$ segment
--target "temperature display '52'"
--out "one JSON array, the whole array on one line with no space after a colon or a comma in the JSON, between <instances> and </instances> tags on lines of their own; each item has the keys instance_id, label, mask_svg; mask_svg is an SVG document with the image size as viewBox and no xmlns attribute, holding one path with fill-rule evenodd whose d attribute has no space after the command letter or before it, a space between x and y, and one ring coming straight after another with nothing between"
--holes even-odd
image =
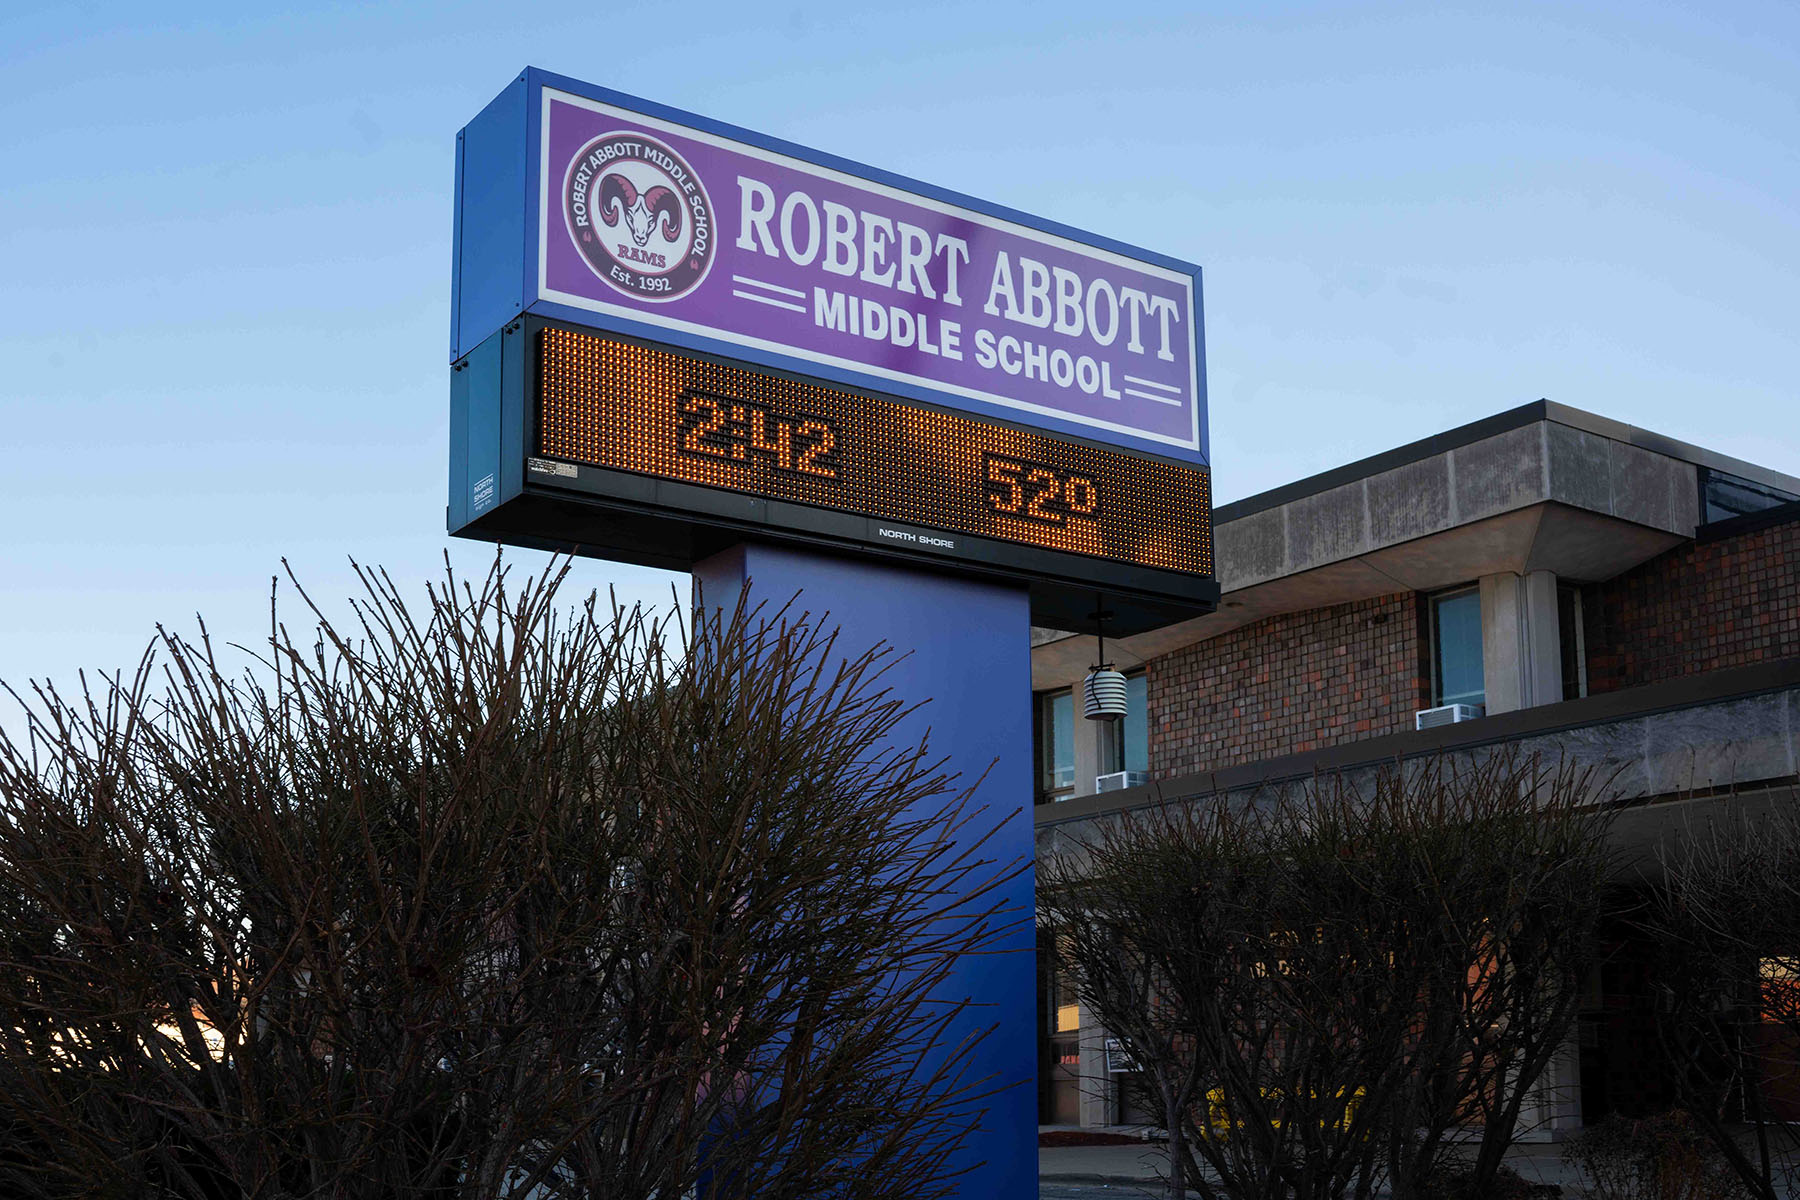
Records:
<instances>
[{"instance_id":1,"label":"temperature display '52'","mask_svg":"<svg viewBox=\"0 0 1800 1200\"><path fill-rule=\"evenodd\" d=\"M1099 490L1090 476L988 452L983 458L988 503L998 513L1059 526L1072 517L1095 518L1100 508Z\"/></svg>"}]
</instances>

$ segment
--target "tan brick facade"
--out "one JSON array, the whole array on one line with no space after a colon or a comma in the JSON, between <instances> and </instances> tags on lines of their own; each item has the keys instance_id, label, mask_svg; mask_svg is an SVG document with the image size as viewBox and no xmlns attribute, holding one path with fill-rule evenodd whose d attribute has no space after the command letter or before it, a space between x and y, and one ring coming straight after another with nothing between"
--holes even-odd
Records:
<instances>
[{"instance_id":1,"label":"tan brick facade","mask_svg":"<svg viewBox=\"0 0 1800 1200\"><path fill-rule=\"evenodd\" d=\"M1152 776L1159 779L1251 762L1411 729L1413 714L1427 699L1428 681L1421 653L1420 602L1414 594L1405 593L1300 613L1275 616L1148 662L1149 758Z\"/></svg>"},{"instance_id":2,"label":"tan brick facade","mask_svg":"<svg viewBox=\"0 0 1800 1200\"><path fill-rule=\"evenodd\" d=\"M1583 589L1590 693L1608 692L1679 677L1800 655L1800 519L1715 542L1683 545L1610 581Z\"/></svg>"}]
</instances>

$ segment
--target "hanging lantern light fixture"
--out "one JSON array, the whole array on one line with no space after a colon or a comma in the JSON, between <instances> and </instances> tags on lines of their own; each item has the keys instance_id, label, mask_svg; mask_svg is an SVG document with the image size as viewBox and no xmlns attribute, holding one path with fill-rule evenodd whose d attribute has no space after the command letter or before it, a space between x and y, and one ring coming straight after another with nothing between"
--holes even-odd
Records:
<instances>
[{"instance_id":1,"label":"hanging lantern light fixture","mask_svg":"<svg viewBox=\"0 0 1800 1200\"><path fill-rule=\"evenodd\" d=\"M1096 622L1097 640L1097 657L1100 661L1093 665L1083 683L1084 715L1089 720L1112 721L1121 719L1128 713L1126 677L1106 661L1104 650L1104 619L1112 613L1097 607L1092 616Z\"/></svg>"}]
</instances>

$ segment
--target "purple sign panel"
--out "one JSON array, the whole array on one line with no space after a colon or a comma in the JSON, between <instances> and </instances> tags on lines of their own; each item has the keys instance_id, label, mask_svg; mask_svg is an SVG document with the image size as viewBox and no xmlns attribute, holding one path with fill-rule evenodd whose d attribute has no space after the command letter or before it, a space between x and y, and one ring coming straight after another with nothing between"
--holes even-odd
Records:
<instances>
[{"instance_id":1,"label":"purple sign panel","mask_svg":"<svg viewBox=\"0 0 1800 1200\"><path fill-rule=\"evenodd\" d=\"M1098 440L1146 442L1187 458L1204 452L1194 275L731 139L551 88L542 89L537 299L632 320L924 389L955 405L960 397L1000 406L1028 425L1035 414L1071 423Z\"/></svg>"}]
</instances>

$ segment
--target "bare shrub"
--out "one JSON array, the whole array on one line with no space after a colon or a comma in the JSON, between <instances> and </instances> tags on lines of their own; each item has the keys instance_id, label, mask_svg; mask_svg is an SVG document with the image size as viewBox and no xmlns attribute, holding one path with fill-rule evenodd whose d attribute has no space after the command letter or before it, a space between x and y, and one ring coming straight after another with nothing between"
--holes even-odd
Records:
<instances>
[{"instance_id":1,"label":"bare shrub","mask_svg":"<svg viewBox=\"0 0 1800 1200\"><path fill-rule=\"evenodd\" d=\"M1672 1066L1676 1099L1736 1174L1749 1195L1771 1200L1784 1195L1800 1139L1792 1122L1800 1112L1800 815L1783 806L1688 830L1660 852L1660 875L1652 881L1638 924L1656 950L1657 1031Z\"/></svg>"},{"instance_id":2,"label":"bare shrub","mask_svg":"<svg viewBox=\"0 0 1800 1200\"><path fill-rule=\"evenodd\" d=\"M1639 1120L1614 1115L1585 1129L1566 1145L1562 1157L1581 1171L1586 1182L1581 1193L1590 1200L1738 1200L1748 1194L1714 1143L1687 1113L1672 1111Z\"/></svg>"},{"instance_id":3,"label":"bare shrub","mask_svg":"<svg viewBox=\"0 0 1800 1200\"><path fill-rule=\"evenodd\" d=\"M1042 865L1039 906L1084 1004L1144 1068L1171 1138L1170 1198L1197 1191L1242 1200L1317 1200L1372 1193L1384 1183L1401 1199L1426 1195L1464 1126L1478 1132L1469 1174L1477 1195L1491 1192L1532 1090L1567 1034L1588 962L1606 865L1603 812L1587 805L1595 789L1589 775L1500 755L1460 772L1441 762L1382 771L1362 791L1341 777L1321 777L1295 792L1236 806L1223 798L1165 804L1096 828L1090 845Z\"/></svg>"},{"instance_id":4,"label":"bare shrub","mask_svg":"<svg viewBox=\"0 0 1800 1200\"><path fill-rule=\"evenodd\" d=\"M383 574L368 573L347 629L307 602L302 636L278 623L247 671L230 672L210 642L162 635L137 671L70 698L39 690L28 737L0 743L0 1185L6 1196L570 1196L677 1200L704 1179L711 1197L943 1196L989 1081L970 1078L967 1021L939 994L956 957L996 945L995 886L1019 868L982 857L980 812L923 746L890 742L907 707L879 685L886 650L841 659L827 630L795 610L703 619L690 635L638 612L558 601L566 564L518 584L498 562L486 579L434 586L416 617Z\"/></svg>"}]
</instances>

